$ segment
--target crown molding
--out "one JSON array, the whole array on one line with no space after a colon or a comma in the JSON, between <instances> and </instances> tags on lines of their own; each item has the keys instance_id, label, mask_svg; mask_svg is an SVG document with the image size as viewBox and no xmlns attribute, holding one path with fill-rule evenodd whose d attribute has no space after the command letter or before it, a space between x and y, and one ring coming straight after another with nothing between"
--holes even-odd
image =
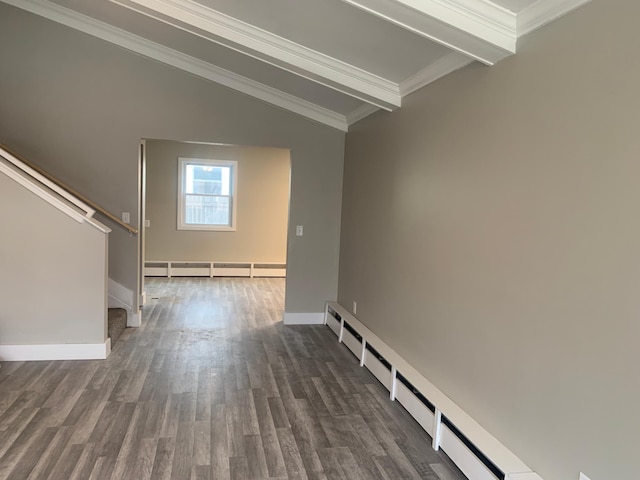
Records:
<instances>
[{"instance_id":1,"label":"crown molding","mask_svg":"<svg viewBox=\"0 0 640 480\"><path fill-rule=\"evenodd\" d=\"M566 0L562 1L554 0L539 0L517 14L517 29L519 37L527 34L586 4L591 2L591 0Z\"/></svg>"},{"instance_id":2,"label":"crown molding","mask_svg":"<svg viewBox=\"0 0 640 480\"><path fill-rule=\"evenodd\" d=\"M5 3L14 6L111 43L128 50L248 95L273 105L342 131L348 131L348 125L345 116L295 96L208 63L94 19L45 0L0 0Z\"/></svg>"},{"instance_id":3,"label":"crown molding","mask_svg":"<svg viewBox=\"0 0 640 480\"><path fill-rule=\"evenodd\" d=\"M393 110L401 105L401 97L396 83L314 50L306 47L190 0L109 0L128 8L133 4L165 16L168 23L176 21L212 35L205 38L320 84L388 110ZM142 13L150 16L148 11L136 10Z\"/></svg>"},{"instance_id":4,"label":"crown molding","mask_svg":"<svg viewBox=\"0 0 640 480\"><path fill-rule=\"evenodd\" d=\"M492 65L515 52L516 46L516 18L514 13L485 0L459 0L455 1L437 0L343 0L341 1L407 30L488 65Z\"/></svg>"},{"instance_id":5,"label":"crown molding","mask_svg":"<svg viewBox=\"0 0 640 480\"><path fill-rule=\"evenodd\" d=\"M474 61L460 53L452 52L433 63L401 82L399 86L401 94L403 97L433 82L454 71L464 67Z\"/></svg>"},{"instance_id":6,"label":"crown molding","mask_svg":"<svg viewBox=\"0 0 640 480\"><path fill-rule=\"evenodd\" d=\"M351 112L346 116L346 120L349 126L374 113L380 109L374 105L368 104L366 103Z\"/></svg>"}]
</instances>

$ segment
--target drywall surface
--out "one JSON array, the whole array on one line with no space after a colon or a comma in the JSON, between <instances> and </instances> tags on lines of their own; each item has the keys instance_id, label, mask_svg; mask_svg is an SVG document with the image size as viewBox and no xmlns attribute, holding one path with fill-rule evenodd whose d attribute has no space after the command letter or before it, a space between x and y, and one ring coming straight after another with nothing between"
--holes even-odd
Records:
<instances>
[{"instance_id":1,"label":"drywall surface","mask_svg":"<svg viewBox=\"0 0 640 480\"><path fill-rule=\"evenodd\" d=\"M640 166L640 62L636 62L640 3L631 1L596 1L520 40L518 54L490 68L475 64L448 76L406 98L400 111L377 114L356 124L346 136L339 302L348 309L357 300L357 317L423 373L546 480L577 479L580 470L593 479L633 480L640 470L637 435L640 430L640 384L637 371L640 360L640 223L638 219Z\"/></svg>"},{"instance_id":2,"label":"drywall surface","mask_svg":"<svg viewBox=\"0 0 640 480\"><path fill-rule=\"evenodd\" d=\"M150 260L176 261L185 260L193 261L286 262L286 241L289 201L290 173L290 152L286 149L213 145L156 140L147 140L146 145L147 196L146 217L150 222L150 227L146 229L146 258ZM237 215L235 231L193 231L177 229L178 182L178 158L188 158L237 161Z\"/></svg>"},{"instance_id":3,"label":"drywall surface","mask_svg":"<svg viewBox=\"0 0 640 480\"><path fill-rule=\"evenodd\" d=\"M0 83L0 140L11 148L57 176L68 184L114 213L131 212L131 222L137 226L138 152L140 138L152 138L285 148L291 149L291 225L304 224L305 236L298 238L290 227L288 233L288 268L286 306L287 312L321 312L326 299L336 298L344 140L344 133L315 123L220 86L142 57L100 40L0 3L0 63L3 67ZM110 237L109 276L134 292L137 288L137 238L112 225Z\"/></svg>"},{"instance_id":4,"label":"drywall surface","mask_svg":"<svg viewBox=\"0 0 640 480\"><path fill-rule=\"evenodd\" d=\"M4 175L0 173L0 190L2 197L0 204L0 222L2 229L0 240L0 345L12 345L105 343L106 339L107 293L106 261L107 235L86 223L80 224Z\"/></svg>"}]
</instances>

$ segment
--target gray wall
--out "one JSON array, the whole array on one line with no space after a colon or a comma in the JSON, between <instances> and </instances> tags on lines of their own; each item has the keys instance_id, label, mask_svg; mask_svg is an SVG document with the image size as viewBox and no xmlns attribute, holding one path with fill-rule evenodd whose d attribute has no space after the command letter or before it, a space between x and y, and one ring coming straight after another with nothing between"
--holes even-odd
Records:
<instances>
[{"instance_id":1,"label":"gray wall","mask_svg":"<svg viewBox=\"0 0 640 480\"><path fill-rule=\"evenodd\" d=\"M148 140L146 144L147 172L146 218L150 220L151 226L146 229L146 258L152 260L233 261L286 262L286 241L289 201L290 175L290 153L288 149L230 146L220 146L157 140ZM177 230L178 157L237 161L237 222L235 231L227 232Z\"/></svg>"},{"instance_id":2,"label":"gray wall","mask_svg":"<svg viewBox=\"0 0 640 480\"><path fill-rule=\"evenodd\" d=\"M637 58L640 1L615 0L594 2L521 40L518 55L489 68L473 64L407 97L401 110L364 119L346 137L339 300L348 309L356 299L358 317L546 480L577 480L580 469L593 480L637 480L640 469L638 446L640 386L638 379L640 323L640 160L640 63Z\"/></svg>"},{"instance_id":3,"label":"gray wall","mask_svg":"<svg viewBox=\"0 0 640 480\"><path fill-rule=\"evenodd\" d=\"M291 223L305 225L305 237L297 237L290 228L288 234L288 270L286 308L287 312L321 312L324 300L336 297L344 138L344 133L314 123L241 94L131 53L89 36L2 4L0 10L0 64L4 67L0 79L0 140L14 150L35 162L112 212L132 211L132 222L137 224L137 167L138 145L141 138L157 138L272 147L291 149ZM110 277L132 290L136 288L137 252L136 238L115 227L110 239Z\"/></svg>"},{"instance_id":4,"label":"gray wall","mask_svg":"<svg viewBox=\"0 0 640 480\"><path fill-rule=\"evenodd\" d=\"M105 343L106 338L106 284L106 262L107 236L87 223L78 223L17 183L0 173L0 190L2 197L0 204L0 223L2 227L0 238L0 344L8 345Z\"/></svg>"}]
</instances>

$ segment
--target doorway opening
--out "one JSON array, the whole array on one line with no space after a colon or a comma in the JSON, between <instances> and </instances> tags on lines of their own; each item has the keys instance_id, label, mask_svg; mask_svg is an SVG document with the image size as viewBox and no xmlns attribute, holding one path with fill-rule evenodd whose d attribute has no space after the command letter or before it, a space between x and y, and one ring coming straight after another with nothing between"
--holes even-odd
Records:
<instances>
[{"instance_id":1,"label":"doorway opening","mask_svg":"<svg viewBox=\"0 0 640 480\"><path fill-rule=\"evenodd\" d=\"M141 141L140 166L140 193L139 277L140 307L146 302L144 282L146 277L286 277L291 165L290 149L167 140L146 139Z\"/></svg>"}]
</instances>

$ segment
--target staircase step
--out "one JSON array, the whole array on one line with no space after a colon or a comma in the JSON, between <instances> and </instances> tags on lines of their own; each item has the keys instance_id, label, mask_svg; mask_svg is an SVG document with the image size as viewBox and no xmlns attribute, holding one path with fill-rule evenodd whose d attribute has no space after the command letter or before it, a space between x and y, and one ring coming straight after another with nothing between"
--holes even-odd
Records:
<instances>
[{"instance_id":1,"label":"staircase step","mask_svg":"<svg viewBox=\"0 0 640 480\"><path fill-rule=\"evenodd\" d=\"M108 308L108 336L111 340L111 346L112 348L126 327L127 319L127 313L125 309L119 308Z\"/></svg>"}]
</instances>

